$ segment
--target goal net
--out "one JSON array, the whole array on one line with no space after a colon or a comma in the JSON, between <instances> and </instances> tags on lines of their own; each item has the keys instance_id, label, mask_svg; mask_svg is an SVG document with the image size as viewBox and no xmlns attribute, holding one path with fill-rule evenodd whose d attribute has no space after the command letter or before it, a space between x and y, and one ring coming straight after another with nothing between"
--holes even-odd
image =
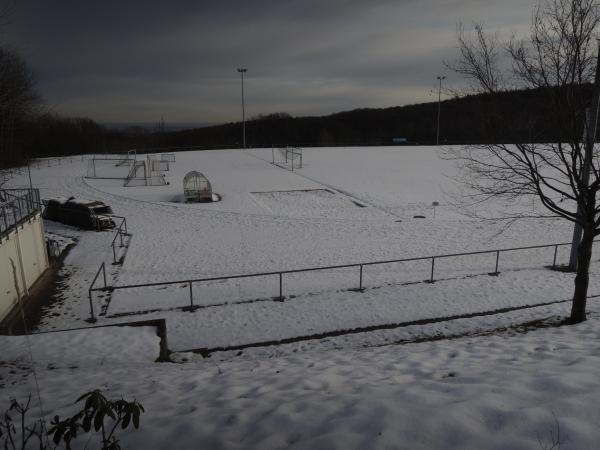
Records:
<instances>
[{"instance_id":1,"label":"goal net","mask_svg":"<svg viewBox=\"0 0 600 450\"><path fill-rule=\"evenodd\" d=\"M273 149L272 161L275 165L291 170L302 168L303 162L303 155L302 148L298 147L287 146L285 147L280 147L276 149Z\"/></svg>"},{"instance_id":2,"label":"goal net","mask_svg":"<svg viewBox=\"0 0 600 450\"><path fill-rule=\"evenodd\" d=\"M148 155L147 157L148 163L148 167L153 174L159 175L164 172L169 171L170 165L169 161L164 160L156 155Z\"/></svg>"},{"instance_id":3,"label":"goal net","mask_svg":"<svg viewBox=\"0 0 600 450\"><path fill-rule=\"evenodd\" d=\"M129 164L122 163L123 159L122 156L107 156L103 155L99 157L95 156L88 160L86 170L85 177L88 178L113 179L123 179L127 177L129 170Z\"/></svg>"},{"instance_id":4,"label":"goal net","mask_svg":"<svg viewBox=\"0 0 600 450\"><path fill-rule=\"evenodd\" d=\"M119 166L126 165L130 166L132 164L136 161L136 151L135 149L133 150L129 150L126 155L123 155L123 158L115 165Z\"/></svg>"},{"instance_id":5,"label":"goal net","mask_svg":"<svg viewBox=\"0 0 600 450\"><path fill-rule=\"evenodd\" d=\"M164 175L160 169L160 165L157 167L151 167L156 160L149 160L150 164L143 160L141 161L135 161L130 170L125 180L124 186L128 187L137 186L161 186L167 184Z\"/></svg>"}]
</instances>

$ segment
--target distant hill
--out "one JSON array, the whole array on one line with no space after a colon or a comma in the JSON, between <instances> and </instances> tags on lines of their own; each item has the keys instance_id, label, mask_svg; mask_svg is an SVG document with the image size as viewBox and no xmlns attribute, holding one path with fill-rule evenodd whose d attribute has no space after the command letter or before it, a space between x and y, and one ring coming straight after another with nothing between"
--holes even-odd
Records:
<instances>
[{"instance_id":1,"label":"distant hill","mask_svg":"<svg viewBox=\"0 0 600 450\"><path fill-rule=\"evenodd\" d=\"M564 141L579 138L582 134L583 117L573 121L567 111L574 104L579 107L589 104L591 99L591 86L587 85L568 95L555 89L542 89L505 92L497 95L476 95L446 100L441 103L440 144L500 143ZM404 138L408 145L435 144L438 102L433 102L389 108L364 108L318 117L293 117L285 113L268 114L246 122L246 141L248 147L264 147L289 145L310 146L350 146L393 145L394 138ZM85 118L66 118L53 115L43 115L16 124L14 145L17 151L12 159L3 157L0 166L20 164L27 154L32 157L120 151L158 147L233 148L242 146L242 122L185 129L171 129L163 123L153 127L137 124L116 128L107 128Z\"/></svg>"},{"instance_id":2,"label":"distant hill","mask_svg":"<svg viewBox=\"0 0 600 450\"><path fill-rule=\"evenodd\" d=\"M434 144L436 137L437 114L438 102L433 102L389 108L364 108L318 117L293 117L284 113L277 113L246 121L246 141L248 147L262 147L286 145L317 146L344 145L393 145L393 138L405 138L408 144ZM440 142L446 144L455 144L501 142L505 143L553 141L564 139L564 127L555 110L555 103L549 102L548 90L538 90L511 91L495 95L476 95L446 100L441 103ZM153 136L153 142L168 146L240 147L242 139L242 123L238 122L203 128L162 133L159 139ZM591 96L591 88L586 88L577 95L583 103Z\"/></svg>"}]
</instances>

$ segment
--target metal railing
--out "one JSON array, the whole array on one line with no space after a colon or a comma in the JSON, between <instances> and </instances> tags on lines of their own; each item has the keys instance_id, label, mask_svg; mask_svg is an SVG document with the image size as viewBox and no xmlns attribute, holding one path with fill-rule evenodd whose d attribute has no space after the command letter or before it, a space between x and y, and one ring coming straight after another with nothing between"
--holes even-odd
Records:
<instances>
[{"instance_id":1,"label":"metal railing","mask_svg":"<svg viewBox=\"0 0 600 450\"><path fill-rule=\"evenodd\" d=\"M279 285L279 295L272 300L282 301L285 299L283 289L283 276L287 274L332 270L346 268L359 268L358 275L358 287L349 288L355 291L364 291L363 267L370 266L417 261L431 261L429 282L434 283L435 260L472 255L495 254L495 272L485 272L491 275L499 275L500 253L547 248L554 248L552 268L556 268L556 263L558 247L571 245L571 243L559 243L542 245L498 249L438 255L367 262L315 267L247 274L169 281L107 286L104 274L104 287L94 287L101 269L105 273L104 262L100 267L89 288L88 292L89 296L91 317L94 318L92 295L94 291L111 291L150 287L187 284L189 289L189 308L193 309L198 306L194 304L193 283L203 283L226 280L272 276L278 277Z\"/></svg>"},{"instance_id":2,"label":"metal railing","mask_svg":"<svg viewBox=\"0 0 600 450\"><path fill-rule=\"evenodd\" d=\"M103 262L100 266L95 275L90 286L89 293L90 317L89 322L94 322L98 319L95 318L93 305L92 290L108 290L106 274L105 263ZM101 272L103 276L104 287L99 289L92 289L98 278Z\"/></svg>"},{"instance_id":3,"label":"metal railing","mask_svg":"<svg viewBox=\"0 0 600 450\"><path fill-rule=\"evenodd\" d=\"M113 216L111 217L123 219L117 228L115 235L111 243L112 250L113 254L113 264L115 265L119 263L117 259L117 249L116 242L118 237L120 241L119 245L120 249L124 247L123 240L123 236L128 236L127 225L126 218L122 216Z\"/></svg>"},{"instance_id":4,"label":"metal railing","mask_svg":"<svg viewBox=\"0 0 600 450\"><path fill-rule=\"evenodd\" d=\"M0 189L0 240L9 234L15 227L31 218L42 211L38 189Z\"/></svg>"},{"instance_id":5,"label":"metal railing","mask_svg":"<svg viewBox=\"0 0 600 450\"><path fill-rule=\"evenodd\" d=\"M29 167L38 169L46 167L60 166L66 163L71 163L75 161L84 161L86 155L69 155L71 156L56 157L37 159L29 159Z\"/></svg>"}]
</instances>

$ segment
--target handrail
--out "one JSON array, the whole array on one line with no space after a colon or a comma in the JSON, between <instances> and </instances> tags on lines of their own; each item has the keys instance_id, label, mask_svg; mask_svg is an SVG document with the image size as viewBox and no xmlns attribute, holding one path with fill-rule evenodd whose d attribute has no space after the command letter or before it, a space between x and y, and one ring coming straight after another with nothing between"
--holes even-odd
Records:
<instances>
[{"instance_id":1,"label":"handrail","mask_svg":"<svg viewBox=\"0 0 600 450\"><path fill-rule=\"evenodd\" d=\"M41 211L41 205L39 197L39 189L22 188L20 189L1 189L0 192L0 226L0 240L7 235L16 227L33 217Z\"/></svg>"},{"instance_id":2,"label":"handrail","mask_svg":"<svg viewBox=\"0 0 600 450\"><path fill-rule=\"evenodd\" d=\"M294 269L268 272L245 274L183 280L145 283L115 286L111 286L111 290L145 287L159 286L164 285L203 282L266 276L325 270L385 264L423 260L439 259L452 257L502 252L541 248L548 248L569 245L572 243L560 243L558 244L552 244L533 246L498 249L482 251L448 254L390 260L375 261L369 262L327 266L323 266L300 269ZM97 291L102 289L93 289Z\"/></svg>"},{"instance_id":3,"label":"handrail","mask_svg":"<svg viewBox=\"0 0 600 450\"><path fill-rule=\"evenodd\" d=\"M98 289L92 289L101 271L103 272L103 276L104 286L103 290L107 289L106 273L105 268L105 264L103 261L96 273L88 290L88 295L89 299L90 309L91 316L89 320L90 322L94 322L97 320L94 315L93 303L92 296L92 291Z\"/></svg>"},{"instance_id":4,"label":"handrail","mask_svg":"<svg viewBox=\"0 0 600 450\"><path fill-rule=\"evenodd\" d=\"M506 248L468 252L395 259L336 265L314 267L255 273L202 278L198 278L170 281L155 282L107 286L105 281L104 287L94 288L92 283L89 290L90 300L93 291L117 290L180 284L188 284L190 293L190 307L194 307L192 291L192 284L214 281L270 276L279 276L279 297L274 298L278 300L283 300L283 275L288 274L356 267L360 267L359 278L359 288L354 290L363 291L363 267L368 266L415 261L431 260L431 272L429 282L434 282L434 274L435 260L454 257L484 254L496 254L495 271L489 274L498 275L499 255L503 252L517 251L544 248L555 248L552 267L556 268L557 247L571 245L571 243L559 243L555 244L549 244Z\"/></svg>"},{"instance_id":5,"label":"handrail","mask_svg":"<svg viewBox=\"0 0 600 450\"><path fill-rule=\"evenodd\" d=\"M122 219L117 229L114 237L112 241L111 245L113 252L113 265L118 263L116 254L117 254L115 243L118 236L120 239L120 247L123 248L123 234L128 235L127 228L126 217L113 215L112 217L116 218L120 218ZM124 233L122 232L124 227Z\"/></svg>"}]
</instances>

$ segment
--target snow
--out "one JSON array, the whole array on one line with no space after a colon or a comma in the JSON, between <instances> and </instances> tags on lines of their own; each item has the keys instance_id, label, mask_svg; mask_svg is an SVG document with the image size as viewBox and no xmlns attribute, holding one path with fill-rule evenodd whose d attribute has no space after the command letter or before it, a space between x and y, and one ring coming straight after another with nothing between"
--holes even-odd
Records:
<instances>
[{"instance_id":1,"label":"snow","mask_svg":"<svg viewBox=\"0 0 600 450\"><path fill-rule=\"evenodd\" d=\"M22 336L0 336L0 344L3 350L2 357L3 361L17 362L28 364L32 359L38 364L84 365L88 366L128 362L129 363L153 362L158 358L159 340L155 327L112 327L92 328L58 332L52 332Z\"/></svg>"},{"instance_id":2,"label":"snow","mask_svg":"<svg viewBox=\"0 0 600 450\"><path fill-rule=\"evenodd\" d=\"M100 372L97 368L40 368L38 373L48 415L72 413L74 397L82 390L100 387L111 398L136 398L146 409L139 431L124 433L123 448L208 448L257 449L290 447L304 449L358 449L362 448L531 449L548 448L558 421L564 448L579 449L595 448L600 437L598 405L600 394L597 384L600 361L598 315L586 323L571 327L549 328L523 334L512 331L496 335L346 351L332 351L220 363L155 364L151 366L105 365ZM31 389L31 375L23 375L24 369L14 369L22 376L10 389L11 394L23 399ZM540 446L538 439L548 447Z\"/></svg>"},{"instance_id":3,"label":"snow","mask_svg":"<svg viewBox=\"0 0 600 450\"><path fill-rule=\"evenodd\" d=\"M191 304L189 283L93 293L93 303L100 326L130 320L166 318L169 347L177 364L156 364L157 337L149 330L110 328L94 337L62 333L42 345L37 368L49 413L70 411L72 400L85 390L100 387L115 396L135 397L146 406L142 432L126 433L124 445L135 448L263 448L544 448L559 421L566 448L593 448L600 437L597 384L600 307L594 297L589 300L590 321L574 327L552 327L521 333L525 323L546 318L551 325L569 313L574 275L552 270L555 247L499 253L499 274L494 276L496 253L435 259L434 283L429 283L431 260L363 266L363 293L352 290L359 285L359 267L287 274L282 277L283 303L272 299L280 294L278 275L192 283L193 311L182 310ZM88 161L65 161L63 165L33 169L32 176L42 195L100 199L126 218L130 235L117 251L124 265L111 265L114 231L88 231L46 221L46 231L77 243L70 250L59 273L59 292L45 311L37 330L84 327L89 316L88 289L101 263L105 263L108 285L166 282L408 258L569 242L573 227L559 219L528 219L505 228L505 222L473 220L451 204L457 170L432 147L385 147L303 149L303 167L292 172L270 164L271 149L179 152L166 175L168 186L123 187L122 180L84 178ZM8 362L0 370L7 393L23 397L33 388L22 338L7 338ZM192 169L205 173L221 202L182 204L182 177ZM595 257L590 276L590 296L596 296L600 274ZM236 350L213 352L208 360L189 350L232 347ZM565 264L569 247L557 247L557 264ZM516 206L531 212L542 210L540 205L528 201ZM106 161L105 171L129 170ZM106 360L106 347L119 348ZM27 184L23 177L14 179L13 184ZM280 345L259 345L271 341L285 341ZM94 286L103 286L102 274Z\"/></svg>"}]
</instances>

